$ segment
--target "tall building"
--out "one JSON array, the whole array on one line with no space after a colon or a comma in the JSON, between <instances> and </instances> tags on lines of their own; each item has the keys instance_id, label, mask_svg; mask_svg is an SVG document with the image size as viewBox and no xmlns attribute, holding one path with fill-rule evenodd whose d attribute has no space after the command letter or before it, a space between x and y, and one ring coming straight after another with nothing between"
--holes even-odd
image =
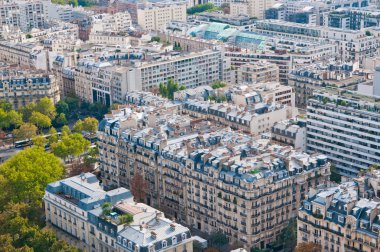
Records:
<instances>
[{"instance_id":1,"label":"tall building","mask_svg":"<svg viewBox=\"0 0 380 252\"><path fill-rule=\"evenodd\" d=\"M157 2L156 4L150 5L139 6L137 9L137 22L140 27L145 30L165 30L166 26L169 21L179 21L186 22L186 16L187 18L186 9L186 2Z\"/></svg>"},{"instance_id":2,"label":"tall building","mask_svg":"<svg viewBox=\"0 0 380 252\"><path fill-rule=\"evenodd\" d=\"M252 136L233 131L216 123L211 124L201 118L194 119L191 115L182 114L181 104L171 103L164 99L144 93L128 95L126 100L134 104L113 113L100 122L98 135L102 180L107 189L121 185L129 189L133 177L137 174L142 174L147 184L147 204L156 205L166 213L201 231L209 233L219 229L228 236L230 243L239 242L243 243L245 248L264 248L275 240L276 235L287 225L289 219L296 216L296 212L308 189L319 184L325 184L330 173L326 156L320 155L311 156L294 151L291 147L272 144L267 140L254 140Z\"/></svg>"},{"instance_id":3,"label":"tall building","mask_svg":"<svg viewBox=\"0 0 380 252\"><path fill-rule=\"evenodd\" d=\"M322 153L328 156L340 174L347 176L354 176L362 170L367 170L369 166L380 163L380 103L375 97L361 95L348 91L343 91L333 89L329 89L325 91L319 91L309 100L307 108L307 151Z\"/></svg>"},{"instance_id":4,"label":"tall building","mask_svg":"<svg viewBox=\"0 0 380 252\"><path fill-rule=\"evenodd\" d=\"M83 250L91 252L123 252L132 251L136 252L159 251L173 252L178 251L193 251L192 240L189 229L166 218L163 213L145 204L134 202L131 192L123 187L106 192L102 189L96 176L90 173L86 173L51 183L45 189L44 202L47 227L53 229L60 238ZM105 203L110 205L106 209Z\"/></svg>"},{"instance_id":5,"label":"tall building","mask_svg":"<svg viewBox=\"0 0 380 252\"><path fill-rule=\"evenodd\" d=\"M355 182L348 182L335 187L320 189L312 189L308 194L307 198L303 203L298 214L297 225L297 243L309 242L321 245L323 251L345 252L348 251L363 251L374 252L380 250L379 242L380 222L379 213L380 215L380 204L378 200L374 199L373 200L361 197L358 193L358 184Z\"/></svg>"},{"instance_id":6,"label":"tall building","mask_svg":"<svg viewBox=\"0 0 380 252\"><path fill-rule=\"evenodd\" d=\"M48 14L49 14L48 10L50 2L46 0L18 1L13 0L9 1L0 1L0 25L7 25L11 27L18 27L21 31L26 32L30 31L33 28L44 28L47 24Z\"/></svg>"}]
</instances>

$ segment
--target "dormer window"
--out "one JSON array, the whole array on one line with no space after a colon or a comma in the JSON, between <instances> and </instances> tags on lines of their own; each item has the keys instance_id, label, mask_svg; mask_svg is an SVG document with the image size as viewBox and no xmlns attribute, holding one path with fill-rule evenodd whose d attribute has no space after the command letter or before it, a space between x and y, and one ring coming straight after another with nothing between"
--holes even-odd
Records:
<instances>
[{"instance_id":1,"label":"dormer window","mask_svg":"<svg viewBox=\"0 0 380 252\"><path fill-rule=\"evenodd\" d=\"M344 221L344 217L340 215L338 217L338 221L341 223L345 222Z\"/></svg>"},{"instance_id":2,"label":"dormer window","mask_svg":"<svg viewBox=\"0 0 380 252\"><path fill-rule=\"evenodd\" d=\"M117 239L118 243L121 243L121 236L118 236Z\"/></svg>"},{"instance_id":3,"label":"dormer window","mask_svg":"<svg viewBox=\"0 0 380 252\"><path fill-rule=\"evenodd\" d=\"M172 237L172 242L173 246L175 244L177 244L177 237L173 236L175 237Z\"/></svg>"},{"instance_id":4,"label":"dormer window","mask_svg":"<svg viewBox=\"0 0 380 252\"><path fill-rule=\"evenodd\" d=\"M125 239L123 239L123 246L127 246L127 240Z\"/></svg>"},{"instance_id":5,"label":"dormer window","mask_svg":"<svg viewBox=\"0 0 380 252\"><path fill-rule=\"evenodd\" d=\"M188 239L187 238L187 237L186 233L182 233L182 240Z\"/></svg>"},{"instance_id":6,"label":"dormer window","mask_svg":"<svg viewBox=\"0 0 380 252\"><path fill-rule=\"evenodd\" d=\"M132 242L130 240L128 243L128 248L131 249L132 249Z\"/></svg>"},{"instance_id":7,"label":"dormer window","mask_svg":"<svg viewBox=\"0 0 380 252\"><path fill-rule=\"evenodd\" d=\"M139 252L139 246L137 245L135 245L135 249L134 250L135 252Z\"/></svg>"},{"instance_id":8,"label":"dormer window","mask_svg":"<svg viewBox=\"0 0 380 252\"><path fill-rule=\"evenodd\" d=\"M328 218L332 218L332 213L331 212L327 212L327 216Z\"/></svg>"},{"instance_id":9,"label":"dormer window","mask_svg":"<svg viewBox=\"0 0 380 252\"><path fill-rule=\"evenodd\" d=\"M165 240L163 241L162 242L162 248L166 248L167 246L167 241Z\"/></svg>"},{"instance_id":10,"label":"dormer window","mask_svg":"<svg viewBox=\"0 0 380 252\"><path fill-rule=\"evenodd\" d=\"M310 204L309 203L305 203L304 205L306 210L310 210L311 208L310 209Z\"/></svg>"}]
</instances>

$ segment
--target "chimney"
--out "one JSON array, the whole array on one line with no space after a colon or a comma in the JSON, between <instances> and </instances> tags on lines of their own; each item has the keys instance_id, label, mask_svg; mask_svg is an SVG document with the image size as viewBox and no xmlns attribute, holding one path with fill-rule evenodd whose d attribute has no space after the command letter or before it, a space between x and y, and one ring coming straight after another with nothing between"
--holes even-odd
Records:
<instances>
[{"instance_id":1,"label":"chimney","mask_svg":"<svg viewBox=\"0 0 380 252\"><path fill-rule=\"evenodd\" d=\"M170 228L173 232L174 231L176 226L174 225L176 224L172 223L170 224Z\"/></svg>"},{"instance_id":2,"label":"chimney","mask_svg":"<svg viewBox=\"0 0 380 252\"><path fill-rule=\"evenodd\" d=\"M156 239L157 235L154 231L151 231L151 235L152 239Z\"/></svg>"}]
</instances>

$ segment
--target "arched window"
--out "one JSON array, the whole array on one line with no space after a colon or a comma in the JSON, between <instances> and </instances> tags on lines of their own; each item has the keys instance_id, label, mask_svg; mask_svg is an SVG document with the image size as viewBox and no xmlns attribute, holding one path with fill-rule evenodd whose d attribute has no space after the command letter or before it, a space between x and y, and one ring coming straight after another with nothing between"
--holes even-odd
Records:
<instances>
[{"instance_id":1,"label":"arched window","mask_svg":"<svg viewBox=\"0 0 380 252\"><path fill-rule=\"evenodd\" d=\"M128 248L131 249L132 249L132 242L130 240L128 243Z\"/></svg>"},{"instance_id":2,"label":"arched window","mask_svg":"<svg viewBox=\"0 0 380 252\"><path fill-rule=\"evenodd\" d=\"M106 232L108 231L108 227L106 225L104 228Z\"/></svg>"},{"instance_id":3,"label":"arched window","mask_svg":"<svg viewBox=\"0 0 380 252\"><path fill-rule=\"evenodd\" d=\"M123 246L126 246L127 244L127 240L125 239L123 239Z\"/></svg>"},{"instance_id":4,"label":"arched window","mask_svg":"<svg viewBox=\"0 0 380 252\"><path fill-rule=\"evenodd\" d=\"M121 243L121 236L118 236L117 239L118 243Z\"/></svg>"},{"instance_id":5,"label":"arched window","mask_svg":"<svg viewBox=\"0 0 380 252\"><path fill-rule=\"evenodd\" d=\"M165 240L163 241L162 242L162 248L166 248L167 246L167 241Z\"/></svg>"},{"instance_id":6,"label":"arched window","mask_svg":"<svg viewBox=\"0 0 380 252\"><path fill-rule=\"evenodd\" d=\"M135 252L139 252L139 246L137 245L135 245Z\"/></svg>"},{"instance_id":7,"label":"arched window","mask_svg":"<svg viewBox=\"0 0 380 252\"><path fill-rule=\"evenodd\" d=\"M99 228L102 229L102 225L103 224L99 223Z\"/></svg>"},{"instance_id":8,"label":"arched window","mask_svg":"<svg viewBox=\"0 0 380 252\"><path fill-rule=\"evenodd\" d=\"M187 238L187 234L186 233L182 233L182 240L188 239Z\"/></svg>"},{"instance_id":9,"label":"arched window","mask_svg":"<svg viewBox=\"0 0 380 252\"><path fill-rule=\"evenodd\" d=\"M172 242L173 246L175 244L177 244L177 237L173 236L175 237L172 237Z\"/></svg>"}]
</instances>

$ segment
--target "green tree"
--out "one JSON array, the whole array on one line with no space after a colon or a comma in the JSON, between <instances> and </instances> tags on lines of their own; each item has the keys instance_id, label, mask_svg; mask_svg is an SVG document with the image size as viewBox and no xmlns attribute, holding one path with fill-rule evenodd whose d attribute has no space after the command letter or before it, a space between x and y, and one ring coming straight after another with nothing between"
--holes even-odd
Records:
<instances>
[{"instance_id":1,"label":"green tree","mask_svg":"<svg viewBox=\"0 0 380 252\"><path fill-rule=\"evenodd\" d=\"M62 127L61 130L62 137L67 136L70 134L71 134L71 132L70 128L66 125Z\"/></svg>"},{"instance_id":2,"label":"green tree","mask_svg":"<svg viewBox=\"0 0 380 252\"><path fill-rule=\"evenodd\" d=\"M70 111L74 111L80 108L80 99L74 95L69 95L71 96L67 96L64 100L64 101L68 106Z\"/></svg>"},{"instance_id":3,"label":"green tree","mask_svg":"<svg viewBox=\"0 0 380 252\"><path fill-rule=\"evenodd\" d=\"M53 127L51 127L49 131L49 135L50 135L48 139L49 144L51 145L58 142L59 141L59 137L57 132L55 128Z\"/></svg>"},{"instance_id":4,"label":"green tree","mask_svg":"<svg viewBox=\"0 0 380 252\"><path fill-rule=\"evenodd\" d=\"M4 129L9 128L10 124L8 120L7 113L7 112L2 109L0 109L0 128Z\"/></svg>"},{"instance_id":5,"label":"green tree","mask_svg":"<svg viewBox=\"0 0 380 252\"><path fill-rule=\"evenodd\" d=\"M124 214L120 216L119 217L119 223L122 224L128 224L132 223L134 219L133 216L133 215L126 213L128 214Z\"/></svg>"},{"instance_id":6,"label":"green tree","mask_svg":"<svg viewBox=\"0 0 380 252\"><path fill-rule=\"evenodd\" d=\"M216 81L210 86L214 89L216 89L221 88L226 86L226 84L219 80L217 81Z\"/></svg>"},{"instance_id":7,"label":"green tree","mask_svg":"<svg viewBox=\"0 0 380 252\"><path fill-rule=\"evenodd\" d=\"M5 100L0 100L0 109L5 110L3 111L9 112L12 108L12 104Z\"/></svg>"},{"instance_id":8,"label":"green tree","mask_svg":"<svg viewBox=\"0 0 380 252\"><path fill-rule=\"evenodd\" d=\"M83 121L79 119L74 125L73 128L73 132L80 133L83 131Z\"/></svg>"},{"instance_id":9,"label":"green tree","mask_svg":"<svg viewBox=\"0 0 380 252\"><path fill-rule=\"evenodd\" d=\"M39 112L44 115L49 117L52 121L55 118L56 114L56 109L53 102L48 97L44 97L37 103L36 107L36 111Z\"/></svg>"},{"instance_id":10,"label":"green tree","mask_svg":"<svg viewBox=\"0 0 380 252\"><path fill-rule=\"evenodd\" d=\"M151 42L160 42L160 40L161 40L159 36L154 36L151 38Z\"/></svg>"},{"instance_id":11,"label":"green tree","mask_svg":"<svg viewBox=\"0 0 380 252\"><path fill-rule=\"evenodd\" d=\"M190 15L191 15L207 11L213 10L213 9L217 10L217 9L214 4L210 3L205 3L207 4L198 4L192 7L187 9L187 14Z\"/></svg>"},{"instance_id":12,"label":"green tree","mask_svg":"<svg viewBox=\"0 0 380 252\"><path fill-rule=\"evenodd\" d=\"M38 147L44 148L47 143L48 142L46 138L40 135L35 136L32 140L33 144L34 145Z\"/></svg>"},{"instance_id":13,"label":"green tree","mask_svg":"<svg viewBox=\"0 0 380 252\"><path fill-rule=\"evenodd\" d=\"M162 83L159 84L159 92L162 96L172 100L174 99L174 93L179 90L179 86L178 83L174 82L174 80L173 79L169 79L166 84Z\"/></svg>"},{"instance_id":14,"label":"green tree","mask_svg":"<svg viewBox=\"0 0 380 252\"><path fill-rule=\"evenodd\" d=\"M34 125L30 123L25 123L21 125L19 129L17 129L13 130L13 134L17 140L31 139L35 136L37 135L37 127Z\"/></svg>"},{"instance_id":15,"label":"green tree","mask_svg":"<svg viewBox=\"0 0 380 252\"><path fill-rule=\"evenodd\" d=\"M47 116L39 112L34 111L30 117L29 120L30 123L32 123L37 126L40 130L45 128L49 128L51 125L51 119Z\"/></svg>"},{"instance_id":16,"label":"green tree","mask_svg":"<svg viewBox=\"0 0 380 252\"><path fill-rule=\"evenodd\" d=\"M281 250L285 252L290 252L294 251L297 244L297 223L296 219L291 219L288 224L280 233L276 238L276 240L274 243L274 249L278 248L278 250Z\"/></svg>"},{"instance_id":17,"label":"green tree","mask_svg":"<svg viewBox=\"0 0 380 252\"><path fill-rule=\"evenodd\" d=\"M6 192L1 194L6 196L6 202L0 205L4 206L8 202L18 203L23 202L32 205L40 206L42 202L42 198L47 184L62 178L64 169L59 159L52 154L44 151L44 149L36 147L32 147L23 150L4 162L0 167L0 174L4 179L0 180L1 186Z\"/></svg>"},{"instance_id":18,"label":"green tree","mask_svg":"<svg viewBox=\"0 0 380 252\"><path fill-rule=\"evenodd\" d=\"M60 127L67 124L68 122L64 113L60 113L59 116L58 114L54 121L54 125L57 127Z\"/></svg>"},{"instance_id":19,"label":"green tree","mask_svg":"<svg viewBox=\"0 0 380 252\"><path fill-rule=\"evenodd\" d=\"M330 181L336 182L336 183L340 184L341 182L341 176L337 170L335 166L331 165L330 170Z\"/></svg>"},{"instance_id":20,"label":"green tree","mask_svg":"<svg viewBox=\"0 0 380 252\"><path fill-rule=\"evenodd\" d=\"M23 123L22 116L20 113L14 110L10 110L7 114L7 119L10 124L10 127L15 128L17 128Z\"/></svg>"},{"instance_id":21,"label":"green tree","mask_svg":"<svg viewBox=\"0 0 380 252\"><path fill-rule=\"evenodd\" d=\"M66 146L64 142L60 141L62 142L53 143L52 146L51 144L54 155L64 160L66 160L67 159L69 155L69 151L67 146Z\"/></svg>"},{"instance_id":22,"label":"green tree","mask_svg":"<svg viewBox=\"0 0 380 252\"><path fill-rule=\"evenodd\" d=\"M64 100L60 100L60 101L56 103L55 108L56 106L56 111L58 114L62 113L66 115L67 113L68 115L69 110L69 106Z\"/></svg>"},{"instance_id":23,"label":"green tree","mask_svg":"<svg viewBox=\"0 0 380 252\"><path fill-rule=\"evenodd\" d=\"M73 6L76 7L78 6L78 0L68 0L68 4Z\"/></svg>"},{"instance_id":24,"label":"green tree","mask_svg":"<svg viewBox=\"0 0 380 252\"><path fill-rule=\"evenodd\" d=\"M91 133L94 134L97 132L98 124L98 120L96 118L92 117L88 117L83 120L82 128L83 130Z\"/></svg>"},{"instance_id":25,"label":"green tree","mask_svg":"<svg viewBox=\"0 0 380 252\"><path fill-rule=\"evenodd\" d=\"M215 246L219 248L222 246L227 244L228 243L228 239L226 235L222 232L220 231L216 231L218 232L213 232L210 234L209 241L212 246Z\"/></svg>"},{"instance_id":26,"label":"green tree","mask_svg":"<svg viewBox=\"0 0 380 252\"><path fill-rule=\"evenodd\" d=\"M22 114L23 120L25 122L29 121L29 119L33 112L36 111L36 104L34 103L29 103L29 104L25 106L20 109L20 113Z\"/></svg>"},{"instance_id":27,"label":"green tree","mask_svg":"<svg viewBox=\"0 0 380 252\"><path fill-rule=\"evenodd\" d=\"M102 207L102 211L103 215L107 216L108 215L112 212L112 203L108 202L104 202L106 203L103 203L101 207Z\"/></svg>"}]
</instances>

